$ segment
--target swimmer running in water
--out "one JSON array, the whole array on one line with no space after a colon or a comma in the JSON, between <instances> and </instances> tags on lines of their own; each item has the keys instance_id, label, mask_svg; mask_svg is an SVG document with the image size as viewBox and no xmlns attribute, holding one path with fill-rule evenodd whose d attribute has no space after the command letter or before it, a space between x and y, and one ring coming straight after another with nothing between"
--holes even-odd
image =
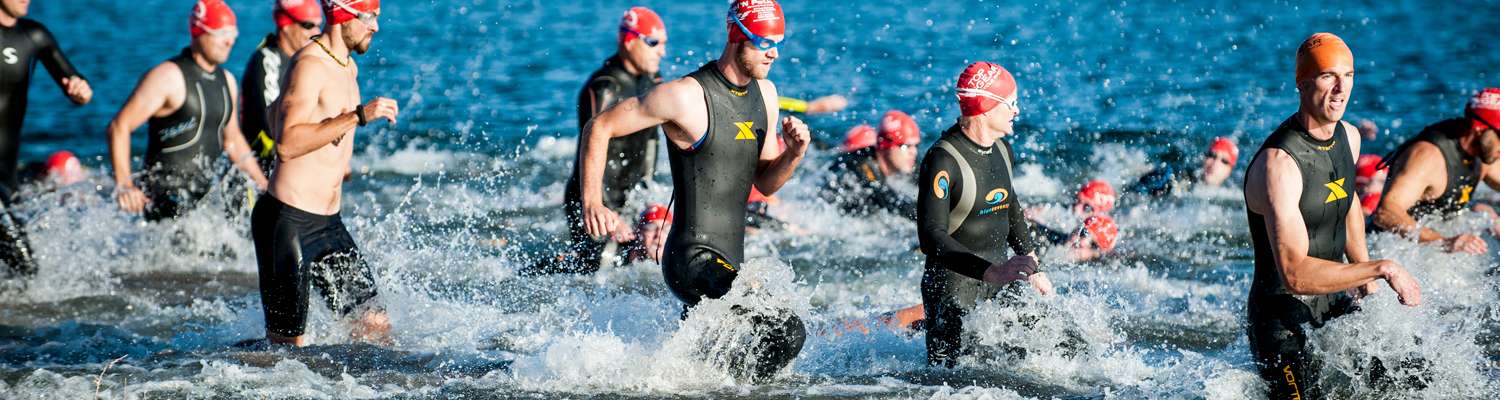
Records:
<instances>
[{"instance_id":1,"label":"swimmer running in water","mask_svg":"<svg viewBox=\"0 0 1500 400\"><path fill-rule=\"evenodd\" d=\"M30 0L0 0L0 49L4 50L0 57L0 258L12 276L28 276L37 272L29 241L22 223L11 211L19 181L17 174L21 132L26 114L31 76L37 62L42 64L69 100L78 105L90 103L93 93L88 81L73 67L51 33L39 22L28 18Z\"/></svg>"},{"instance_id":2,"label":"swimmer running in water","mask_svg":"<svg viewBox=\"0 0 1500 400\"><path fill-rule=\"evenodd\" d=\"M1417 281L1397 261L1369 259L1365 241L1364 220L1350 191L1361 137L1352 125L1341 120L1351 96L1354 73L1353 55L1340 37L1321 32L1306 39L1299 47L1296 57L1296 86L1300 95L1300 108L1271 134L1250 162L1244 186L1246 213L1254 248L1254 275L1248 298L1248 337L1251 351L1273 399L1315 399L1323 397L1316 373L1320 368L1308 346L1304 326L1322 327L1328 320L1352 311L1354 299L1372 293L1384 279L1404 304L1415 307L1422 301Z\"/></svg>"},{"instance_id":3,"label":"swimmer running in water","mask_svg":"<svg viewBox=\"0 0 1500 400\"><path fill-rule=\"evenodd\" d=\"M1481 254L1488 250L1484 239L1472 233L1461 233L1449 236L1421 224L1420 220L1430 217L1449 218L1469 207L1474 192L1481 181L1493 188L1500 188L1500 131L1496 127L1500 122L1500 88L1489 88L1478 93L1469 101L1463 117L1447 119L1429 126L1400 146L1390 159L1391 171L1377 210L1372 219L1377 229L1415 236L1422 243L1441 241L1447 251Z\"/></svg>"},{"instance_id":4,"label":"swimmer running in water","mask_svg":"<svg viewBox=\"0 0 1500 400\"><path fill-rule=\"evenodd\" d=\"M240 130L254 153L263 171L269 174L274 160L274 140L270 135L268 110L280 95L283 72L289 58L298 50L309 43L310 38L320 32L323 16L318 0L273 0L275 3L272 14L277 29L260 42L248 62L242 75L244 81L240 122Z\"/></svg>"},{"instance_id":5,"label":"swimmer running in water","mask_svg":"<svg viewBox=\"0 0 1500 400\"><path fill-rule=\"evenodd\" d=\"M222 67L238 35L234 12L221 0L200 0L193 7L189 20L191 44L177 55L148 71L108 127L110 158L114 171L116 200L122 209L131 213L143 213L147 222L176 218L194 207L212 188L217 179L213 163L222 152L262 190L267 186L267 180L239 131L235 101L238 97L234 76ZM140 188L131 170L130 133L143 124L148 124L148 140Z\"/></svg>"},{"instance_id":6,"label":"swimmer running in water","mask_svg":"<svg viewBox=\"0 0 1500 400\"><path fill-rule=\"evenodd\" d=\"M359 66L351 56L367 52L379 27L380 0L325 0L324 11L328 21L325 30L291 58L283 94L273 106L271 122L278 164L273 173L269 190L256 202L251 221L267 335L270 343L303 346L309 343L305 331L311 287L317 289L335 314L351 322L350 338L378 344L390 344L390 324L384 310L374 301L377 294L373 273L341 219L342 184L349 171L357 129L381 118L396 124L398 109L397 101L379 96L361 105L361 90L358 82Z\"/></svg>"},{"instance_id":7,"label":"swimmer running in water","mask_svg":"<svg viewBox=\"0 0 1500 400\"><path fill-rule=\"evenodd\" d=\"M1184 174L1171 164L1163 165L1139 178L1135 184L1127 186L1125 191L1129 193L1142 194L1155 197L1186 193L1198 187L1220 187L1228 180L1238 160L1239 148L1232 139L1225 137L1217 137L1203 154L1200 164L1190 173Z\"/></svg>"},{"instance_id":8,"label":"swimmer running in water","mask_svg":"<svg viewBox=\"0 0 1500 400\"><path fill-rule=\"evenodd\" d=\"M808 127L795 117L778 118L776 87L767 78L785 34L785 20L780 6L775 0L742 0L731 3L725 20L729 38L719 59L709 63L684 78L665 83L643 97L626 99L593 119L582 132L581 186L585 221L589 235L602 238L620 228L619 216L603 202L603 180L609 140L660 124L665 132L674 185L675 220L662 256L664 278L670 291L684 302L684 316L701 301L726 295L743 265L746 205L752 186L771 196L789 179L805 155L810 141ZM806 327L791 310L764 310L750 319L757 332L756 348L747 350L748 357L730 368L753 380L766 380L783 368L801 351ZM788 147L783 151L776 141L776 122Z\"/></svg>"},{"instance_id":9,"label":"swimmer running in water","mask_svg":"<svg viewBox=\"0 0 1500 400\"><path fill-rule=\"evenodd\" d=\"M957 83L958 103L962 115L958 122L945 131L923 159L918 182L920 186L917 201L917 226L921 250L926 256L921 289L926 320L926 344L929 364L952 368L959 356L969 352L963 342L963 317L980 302L997 297L1002 287L1025 280L1044 296L1052 293L1051 282L1039 268L1030 234L1012 178L1011 162L1015 159L1010 144L1001 139L1013 133L1015 120L1019 113L1017 84L1009 71L997 64L982 61L971 64L959 75Z\"/></svg>"}]
</instances>

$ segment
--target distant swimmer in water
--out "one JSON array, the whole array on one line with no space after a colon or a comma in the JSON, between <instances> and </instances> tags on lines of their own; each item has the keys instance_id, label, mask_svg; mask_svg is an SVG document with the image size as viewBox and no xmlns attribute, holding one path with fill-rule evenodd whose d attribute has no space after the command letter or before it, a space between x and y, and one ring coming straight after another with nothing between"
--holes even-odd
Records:
<instances>
[{"instance_id":1,"label":"distant swimmer in water","mask_svg":"<svg viewBox=\"0 0 1500 400\"><path fill-rule=\"evenodd\" d=\"M48 72L66 97L76 105L89 104L93 93L89 82L74 68L49 30L39 22L28 18L30 0L0 0L0 46L4 51L0 64L0 258L9 272L0 276L28 276L36 273L36 263L22 222L11 210L15 203L14 195L19 188L18 161L23 123L26 116L31 78L36 65L40 63Z\"/></svg>"},{"instance_id":2,"label":"distant swimmer in water","mask_svg":"<svg viewBox=\"0 0 1500 400\"><path fill-rule=\"evenodd\" d=\"M745 219L747 202L752 186L771 196L785 184L805 155L810 141L808 127L795 117L778 118L776 87L767 78L785 34L785 22L781 6L773 0L744 0L731 3L725 21L730 37L720 58L680 79L659 86L644 97L626 99L592 119L581 136L581 165L583 214L589 235L601 239L621 228L618 215L604 203L603 179L608 155L609 140L659 125L665 131L674 187L675 219L662 256L664 278L670 291L684 302L684 317L703 299L719 298L729 292L744 262ZM804 342L805 326L795 312L783 310L755 310L745 320L757 331L746 341L756 344L727 367L736 375L753 380L768 380L798 355ZM784 151L773 138L778 126L787 146Z\"/></svg>"},{"instance_id":3,"label":"distant swimmer in water","mask_svg":"<svg viewBox=\"0 0 1500 400\"><path fill-rule=\"evenodd\" d=\"M989 62L977 62L968 66L957 79L957 90L961 119L942 134L923 159L918 180L917 224L920 247L926 258L921 288L925 312L927 358L929 364L950 367L973 347L964 345L963 317L982 301L996 298L1002 288L1017 282L1027 282L1042 295L1052 294L1051 282L1039 268L1024 211L1012 179L1013 148L1001 138L1013 134L1015 118L1019 115L1017 83L1008 70Z\"/></svg>"},{"instance_id":4,"label":"distant swimmer in water","mask_svg":"<svg viewBox=\"0 0 1500 400\"><path fill-rule=\"evenodd\" d=\"M844 97L840 95L826 95L810 101L789 97L778 97L778 106L781 110L794 113L811 114L816 114L835 113L843 110L848 104L848 100Z\"/></svg>"},{"instance_id":5,"label":"distant swimmer in water","mask_svg":"<svg viewBox=\"0 0 1500 400\"><path fill-rule=\"evenodd\" d=\"M898 110L890 110L882 119L878 131L863 125L875 139L873 145L859 148L838 156L829 167L830 176L824 183L820 195L826 201L835 205L846 214L858 216L869 215L879 211L889 212L915 220L916 214L915 198L908 194L902 194L889 185L888 180L911 179L916 166L917 151L921 141L921 132L915 121L907 114ZM857 127L849 136L856 141L862 139L854 136L862 133Z\"/></svg>"},{"instance_id":6,"label":"distant swimmer in water","mask_svg":"<svg viewBox=\"0 0 1500 400\"><path fill-rule=\"evenodd\" d=\"M653 11L644 7L633 7L624 12L617 29L616 52L589 77L578 96L577 113L580 138L589 121L606 110L626 100L643 97L662 81L659 71L660 62L666 53L668 36L663 20ZM618 244L635 240L628 226L623 226L602 238L591 237L585 226L583 215L584 198L581 186L581 168L584 155L582 139L564 193L564 210L568 223L571 245L570 251L535 264L525 275L544 273L593 273L603 266L617 262ZM652 175L657 162L658 141L661 136L660 126L652 125L609 140L607 144L601 200L611 209L618 210L625 206L630 191L644 184Z\"/></svg>"},{"instance_id":7,"label":"distant swimmer in water","mask_svg":"<svg viewBox=\"0 0 1500 400\"><path fill-rule=\"evenodd\" d=\"M1374 214L1380 202L1387 178L1389 168L1380 156L1371 154L1364 154L1359 157L1356 163L1355 191L1359 194L1362 210L1367 217Z\"/></svg>"},{"instance_id":8,"label":"distant swimmer in water","mask_svg":"<svg viewBox=\"0 0 1500 400\"><path fill-rule=\"evenodd\" d=\"M272 16L277 29L261 40L248 62L242 75L244 82L239 128L263 169L268 175L274 161L274 140L270 135L268 110L280 95L283 72L289 58L298 50L310 43L310 38L320 32L323 15L318 0L274 0Z\"/></svg>"},{"instance_id":9,"label":"distant swimmer in water","mask_svg":"<svg viewBox=\"0 0 1500 400\"><path fill-rule=\"evenodd\" d=\"M234 76L221 65L227 60L238 33L234 12L221 0L199 0L193 7L189 23L192 42L177 55L148 71L108 127L110 157L115 179L115 196L120 207L128 213L143 213L147 221L173 219L196 207L218 180L214 163L222 152L252 180L256 188L263 189L267 186L267 179L258 165L236 123L238 94ZM139 188L131 166L131 132L143 124L148 124L148 140Z\"/></svg>"},{"instance_id":10,"label":"distant swimmer in water","mask_svg":"<svg viewBox=\"0 0 1500 400\"><path fill-rule=\"evenodd\" d=\"M609 252L602 255L608 258L619 257L626 264L644 261L655 262L660 259L665 243L665 239L670 229L672 215L667 206L659 203L654 203L649 205L641 212L629 238L613 243ZM559 255L553 258L545 259L517 272L521 276L534 276L570 272L567 268L572 265L566 255ZM616 240L613 236L610 240Z\"/></svg>"},{"instance_id":11,"label":"distant swimmer in water","mask_svg":"<svg viewBox=\"0 0 1500 400\"><path fill-rule=\"evenodd\" d=\"M303 346L309 343L305 331L311 290L315 288L338 317L351 322L350 339L380 344L390 344L390 322L378 301L373 272L341 219L342 184L349 171L358 128L383 118L394 125L399 111L397 101L380 96L361 104L361 89L357 80L360 68L351 55L368 51L379 28L380 0L325 0L324 11L328 21L325 30L289 60L284 92L273 105L271 123L277 159L269 190L256 201L251 220L267 334L270 343Z\"/></svg>"},{"instance_id":12,"label":"distant swimmer in water","mask_svg":"<svg viewBox=\"0 0 1500 400\"><path fill-rule=\"evenodd\" d=\"M1440 121L1425 128L1416 136L1403 143L1388 160L1392 168L1373 221L1378 230L1395 232L1416 237L1422 243L1441 242L1448 251L1481 254L1488 250L1484 239L1473 233L1445 235L1421 223L1428 218L1452 218L1469 207L1474 193L1481 181L1493 189L1500 187L1500 131L1496 127L1500 122L1500 88L1489 88L1478 93L1468 102L1464 116Z\"/></svg>"},{"instance_id":13,"label":"distant swimmer in water","mask_svg":"<svg viewBox=\"0 0 1500 400\"><path fill-rule=\"evenodd\" d=\"M1139 178L1135 184L1126 187L1126 193L1140 194L1156 197L1188 193L1198 187L1221 187L1231 175L1239 157L1239 148L1231 138L1217 137L1203 154L1200 164L1191 171L1183 171L1170 164L1162 165Z\"/></svg>"},{"instance_id":14,"label":"distant swimmer in water","mask_svg":"<svg viewBox=\"0 0 1500 400\"><path fill-rule=\"evenodd\" d=\"M1067 252L1067 259L1074 262L1082 262L1096 259L1113 251L1118 242L1120 232L1118 226L1110 215L1115 206L1117 195L1112 185L1105 181L1096 179L1088 182L1079 189L1074 203L1065 217L1046 219L1038 209L1027 209L1027 219L1038 239L1057 246Z\"/></svg>"},{"instance_id":15,"label":"distant swimmer in water","mask_svg":"<svg viewBox=\"0 0 1500 400\"><path fill-rule=\"evenodd\" d=\"M1372 293L1384 279L1404 304L1415 307L1422 301L1417 281L1397 261L1368 259L1363 216L1355 205L1356 198L1351 192L1361 137L1351 124L1341 120L1351 96L1354 74L1353 54L1338 36L1319 32L1300 44L1296 57L1296 84L1300 97L1300 110L1284 121L1266 140L1250 162L1243 189L1247 217L1254 248L1254 275L1248 298L1247 315L1250 350L1273 399L1315 399L1324 397L1317 374L1321 367L1307 345L1306 324L1318 329L1331 319L1354 310L1354 299Z\"/></svg>"}]
</instances>

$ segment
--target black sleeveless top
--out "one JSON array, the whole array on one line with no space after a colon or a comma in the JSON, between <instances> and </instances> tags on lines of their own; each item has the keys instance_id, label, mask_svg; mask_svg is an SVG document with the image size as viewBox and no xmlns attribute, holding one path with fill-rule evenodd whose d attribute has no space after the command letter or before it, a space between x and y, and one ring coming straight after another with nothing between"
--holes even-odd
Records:
<instances>
[{"instance_id":1,"label":"black sleeveless top","mask_svg":"<svg viewBox=\"0 0 1500 400\"><path fill-rule=\"evenodd\" d=\"M719 252L733 265L742 264L747 200L756 172L762 146L768 135L775 132L767 118L765 104L759 85L753 80L746 86L735 86L722 75L714 61L687 75L699 82L703 89L709 115L707 132L689 149L679 149L674 145L667 146L674 186L676 214L666 245L666 256L688 256L685 250L692 246L706 246Z\"/></svg>"},{"instance_id":2,"label":"black sleeveless top","mask_svg":"<svg viewBox=\"0 0 1500 400\"><path fill-rule=\"evenodd\" d=\"M625 136L613 138L609 141L603 180L603 203L612 208L618 208L624 205L626 191L646 180L653 171L656 159L658 127L654 126ZM642 97L655 87L660 78L659 74L636 76L628 73L620 57L616 56L609 59L591 75L579 94L577 107L578 123L581 138L583 128L598 113L621 101L634 97ZM570 200L581 199L580 178L581 164L579 154L575 156L574 167L564 196Z\"/></svg>"},{"instance_id":3,"label":"black sleeveless top","mask_svg":"<svg viewBox=\"0 0 1500 400\"><path fill-rule=\"evenodd\" d=\"M1410 145L1416 142L1428 142L1437 147L1443 156L1447 177L1445 191L1436 199L1419 201L1409 211L1411 216L1418 219L1431 215L1446 216L1462 211L1469 203L1470 195L1479 183L1482 164L1478 157L1468 155L1460 148L1459 139L1467 132L1469 125L1468 119L1456 118L1436 123L1425 128L1420 134L1403 144L1388 176L1398 176L1405 167L1410 155Z\"/></svg>"},{"instance_id":4,"label":"black sleeveless top","mask_svg":"<svg viewBox=\"0 0 1500 400\"><path fill-rule=\"evenodd\" d=\"M184 49L182 53L169 60L180 68L185 81L186 95L180 109L165 117L153 117L148 122L148 143L145 159L145 169L149 180L157 186L179 187L195 184L207 184L211 179L208 167L222 151L220 138L229 121L234 105L225 69L221 67L212 72L205 71L194 62L189 49Z\"/></svg>"},{"instance_id":5,"label":"black sleeveless top","mask_svg":"<svg viewBox=\"0 0 1500 400\"><path fill-rule=\"evenodd\" d=\"M1268 149L1282 149L1295 160L1303 180L1303 188L1298 208L1303 217L1309 240L1308 256L1341 263L1346 261L1346 234L1345 223L1349 210L1357 200L1353 193L1353 183L1356 169L1344 124L1341 120L1330 140L1317 140L1298 122L1289 118L1268 138L1256 154L1257 159ZM1262 214L1251 211L1247 206L1246 211L1255 250L1255 269L1249 304L1252 313L1268 304L1285 304L1289 302L1266 300L1267 296L1281 297L1290 295L1283 283L1272 250L1273 246ZM1310 309L1315 320L1336 300L1345 296L1341 293L1336 295L1306 296L1294 296Z\"/></svg>"}]
</instances>

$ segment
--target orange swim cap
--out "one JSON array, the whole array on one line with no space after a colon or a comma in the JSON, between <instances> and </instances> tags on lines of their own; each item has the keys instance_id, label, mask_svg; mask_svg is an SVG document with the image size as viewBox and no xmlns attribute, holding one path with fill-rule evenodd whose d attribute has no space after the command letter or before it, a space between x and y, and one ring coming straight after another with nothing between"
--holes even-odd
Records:
<instances>
[{"instance_id":1,"label":"orange swim cap","mask_svg":"<svg viewBox=\"0 0 1500 400\"><path fill-rule=\"evenodd\" d=\"M1311 35L1299 46L1296 57L1296 82L1299 83L1307 79L1313 78L1326 69L1341 65L1353 68L1354 64L1352 52L1343 40L1334 34L1324 32Z\"/></svg>"}]
</instances>

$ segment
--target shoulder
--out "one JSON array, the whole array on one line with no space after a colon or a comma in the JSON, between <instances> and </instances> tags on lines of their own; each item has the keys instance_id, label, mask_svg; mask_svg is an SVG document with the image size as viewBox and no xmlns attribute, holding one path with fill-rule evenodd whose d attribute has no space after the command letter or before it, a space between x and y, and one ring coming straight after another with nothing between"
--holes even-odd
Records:
<instances>
[{"instance_id":1,"label":"shoulder","mask_svg":"<svg viewBox=\"0 0 1500 400\"><path fill-rule=\"evenodd\" d=\"M37 21L27 18L19 18L16 23L16 29L25 33L27 37L39 44L51 44L53 40L52 34L44 25Z\"/></svg>"},{"instance_id":2,"label":"shoulder","mask_svg":"<svg viewBox=\"0 0 1500 400\"><path fill-rule=\"evenodd\" d=\"M143 82L150 82L154 83L174 81L179 83L183 83L184 75L179 65L172 61L166 61L159 64L147 71L143 78Z\"/></svg>"},{"instance_id":3,"label":"shoulder","mask_svg":"<svg viewBox=\"0 0 1500 400\"><path fill-rule=\"evenodd\" d=\"M703 86L698 80L691 76L687 76L667 82L654 88L651 93L652 97L662 96L669 98L678 103L695 99L702 99L703 95Z\"/></svg>"},{"instance_id":4,"label":"shoulder","mask_svg":"<svg viewBox=\"0 0 1500 400\"><path fill-rule=\"evenodd\" d=\"M767 100L769 102L774 102L779 101L778 94L775 84L770 79L760 79L756 81L763 95Z\"/></svg>"}]
</instances>

